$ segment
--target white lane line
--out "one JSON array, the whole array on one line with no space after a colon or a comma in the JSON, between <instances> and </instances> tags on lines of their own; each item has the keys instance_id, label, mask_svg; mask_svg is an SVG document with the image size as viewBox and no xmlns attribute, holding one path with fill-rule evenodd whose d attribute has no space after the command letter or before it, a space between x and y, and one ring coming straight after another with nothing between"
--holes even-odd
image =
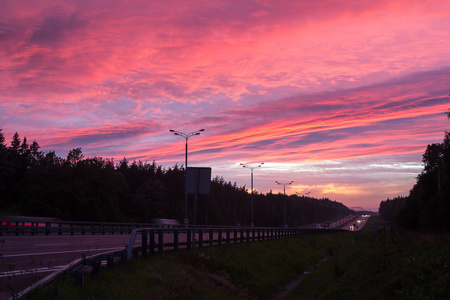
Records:
<instances>
[{"instance_id":1,"label":"white lane line","mask_svg":"<svg viewBox=\"0 0 450 300\"><path fill-rule=\"evenodd\" d=\"M114 248L100 248L86 249L76 250L64 251L52 252L32 253L17 254L5 255L2 256L3 258L14 257L30 256L43 255L63 254L72 253L88 252L99 251L118 250L122 250L122 247L116 247Z\"/></svg>"},{"instance_id":2,"label":"white lane line","mask_svg":"<svg viewBox=\"0 0 450 300\"><path fill-rule=\"evenodd\" d=\"M21 270L9 271L4 272L0 272L0 278L7 277L15 277L23 275L35 274L39 273L52 272L57 271L66 266L64 265L60 265L62 266L46 267L38 268ZM106 261L102 261L101 263L103 267L107 264Z\"/></svg>"},{"instance_id":3,"label":"white lane line","mask_svg":"<svg viewBox=\"0 0 450 300\"><path fill-rule=\"evenodd\" d=\"M41 246L65 246L69 244L67 243L57 243L53 244L35 244L34 246L40 247Z\"/></svg>"},{"instance_id":4,"label":"white lane line","mask_svg":"<svg viewBox=\"0 0 450 300\"><path fill-rule=\"evenodd\" d=\"M7 277L13 277L17 276L33 274L40 273L51 272L56 271L62 268L64 266L56 266L54 267L49 267L30 269L24 270L8 271L4 272L0 272L0 278Z\"/></svg>"}]
</instances>

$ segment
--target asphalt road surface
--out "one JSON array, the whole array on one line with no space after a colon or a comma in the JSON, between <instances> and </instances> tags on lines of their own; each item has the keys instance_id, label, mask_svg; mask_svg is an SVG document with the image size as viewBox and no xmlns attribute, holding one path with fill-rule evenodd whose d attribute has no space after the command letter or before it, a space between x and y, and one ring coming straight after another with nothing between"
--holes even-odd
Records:
<instances>
[{"instance_id":1,"label":"asphalt road surface","mask_svg":"<svg viewBox=\"0 0 450 300\"><path fill-rule=\"evenodd\" d=\"M124 249L129 242L130 238L130 234L116 235L98 235L27 236L8 236L0 237L0 300L5 299L9 299L12 295L21 291L49 274L74 261L80 258L83 254L87 256L111 251ZM353 231L362 229L366 222L366 218L360 217L349 225L357 224L358 226L349 227L344 229ZM164 234L164 243L173 243L174 238L173 234ZM180 232L179 237L179 243L186 242L186 233ZM134 246L140 245L142 236L138 235ZM213 237L215 240L220 239L216 231ZM205 243L209 238L209 235L205 233L204 238ZM225 234L223 231L221 239L225 239ZM230 238L235 238L232 232ZM239 232L236 238L240 238Z\"/></svg>"},{"instance_id":2,"label":"asphalt road surface","mask_svg":"<svg viewBox=\"0 0 450 300\"><path fill-rule=\"evenodd\" d=\"M368 220L370 216L360 215L357 218L351 222L350 222L345 226L342 228L343 230L354 231L358 231L362 230L367 223Z\"/></svg>"},{"instance_id":3,"label":"asphalt road surface","mask_svg":"<svg viewBox=\"0 0 450 300\"><path fill-rule=\"evenodd\" d=\"M15 293L19 292L50 273L75 260L81 258L82 254L88 255L121 249L123 249L130 239L130 235L125 234L123 235L77 235L71 236L9 236L1 238L0 247L0 299L6 299L10 297L11 293Z\"/></svg>"},{"instance_id":4,"label":"asphalt road surface","mask_svg":"<svg viewBox=\"0 0 450 300\"><path fill-rule=\"evenodd\" d=\"M130 234L125 234L121 235L72 235L50 236L8 236L0 238L0 300L9 299L12 294L19 292L51 273L72 262L80 258L83 254L87 256L107 252L124 249L130 240ZM165 243L173 243L174 239L173 234L166 233L163 237ZM186 233L179 233L179 243L186 242ZM142 236L138 235L132 247L141 245ZM217 233L214 233L214 239L218 238ZM155 235L155 242L158 242L158 237ZM170 250L166 246L164 250ZM209 238L205 235L205 239Z\"/></svg>"}]
</instances>

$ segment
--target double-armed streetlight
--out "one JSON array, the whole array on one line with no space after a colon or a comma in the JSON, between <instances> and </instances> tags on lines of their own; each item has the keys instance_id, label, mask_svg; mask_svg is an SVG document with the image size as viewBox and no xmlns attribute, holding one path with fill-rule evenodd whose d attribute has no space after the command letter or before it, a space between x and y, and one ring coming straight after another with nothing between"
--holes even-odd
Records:
<instances>
[{"instance_id":1,"label":"double-armed streetlight","mask_svg":"<svg viewBox=\"0 0 450 300\"><path fill-rule=\"evenodd\" d=\"M279 185L283 185L284 189L284 200L283 211L284 217L283 221L284 223L283 227L286 228L287 228L286 217L286 194L285 189L286 185L289 185L293 183L293 181L292 181L285 183L280 182L276 181L275 182Z\"/></svg>"},{"instance_id":2,"label":"double-armed streetlight","mask_svg":"<svg viewBox=\"0 0 450 300\"><path fill-rule=\"evenodd\" d=\"M248 168L251 169L251 227L254 227L253 218L253 170L256 168L261 167L264 163L257 164L253 165L245 164L241 163L240 166L241 164L244 168Z\"/></svg>"},{"instance_id":3,"label":"double-armed streetlight","mask_svg":"<svg viewBox=\"0 0 450 300\"><path fill-rule=\"evenodd\" d=\"M200 135L201 132L205 131L205 129L200 129L200 130L187 133L176 131L171 129L170 132L177 136L181 136L181 137L185 138L186 143L185 144L185 175L187 171L188 155L188 139L193 136ZM184 224L186 225L188 224L187 209L187 197L186 186L185 188L185 215Z\"/></svg>"}]
</instances>

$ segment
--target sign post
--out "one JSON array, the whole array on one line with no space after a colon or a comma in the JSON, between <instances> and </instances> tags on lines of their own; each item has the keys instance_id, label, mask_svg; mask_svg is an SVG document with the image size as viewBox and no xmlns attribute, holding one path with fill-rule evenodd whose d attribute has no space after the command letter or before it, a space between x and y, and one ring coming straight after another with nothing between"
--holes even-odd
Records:
<instances>
[{"instance_id":1,"label":"sign post","mask_svg":"<svg viewBox=\"0 0 450 300\"><path fill-rule=\"evenodd\" d=\"M211 175L211 168L207 167L187 167L186 172L186 194L194 194L195 196L194 204L193 227L192 241L191 250L191 264L193 264L194 255L195 239L195 233L197 209L198 195L209 195L210 191Z\"/></svg>"}]
</instances>

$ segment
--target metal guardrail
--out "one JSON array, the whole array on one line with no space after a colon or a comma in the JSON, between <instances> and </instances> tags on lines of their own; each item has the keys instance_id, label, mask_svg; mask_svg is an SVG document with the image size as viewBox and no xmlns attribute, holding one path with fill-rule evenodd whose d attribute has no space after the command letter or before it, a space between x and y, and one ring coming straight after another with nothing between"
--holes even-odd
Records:
<instances>
[{"instance_id":1,"label":"metal guardrail","mask_svg":"<svg viewBox=\"0 0 450 300\"><path fill-rule=\"evenodd\" d=\"M91 265L93 273L100 277L102 262L106 261L107 269L112 271L115 260L118 257L120 261L125 263L134 258L144 257L167 251L173 251L186 248L190 250L192 246L191 241L193 236L195 239L195 247L201 247L235 243L241 243L271 239L290 238L305 235L342 232L344 230L336 229L313 229L291 228L257 228L253 227L233 228L209 228L183 229L173 228L169 229L165 228L136 228L132 230L129 242L125 249L112 251L81 258L65 266L61 269L52 273L16 295L12 299L23 299L29 292L38 287L46 286L54 281L63 274L69 274L78 268ZM181 242L180 236L185 235ZM139 241L138 236L140 236L140 243L136 244Z\"/></svg>"},{"instance_id":2,"label":"metal guardrail","mask_svg":"<svg viewBox=\"0 0 450 300\"><path fill-rule=\"evenodd\" d=\"M186 226L182 224L164 224L142 223L123 223L101 222L76 222L62 221L50 218L18 217L0 217L0 236L21 235L64 235L107 234L131 234L134 229L141 228L168 229L186 229ZM333 222L333 228L338 228L357 216L350 216L337 222ZM223 229L230 228L230 226L197 225L196 228L208 229L211 228L221 228Z\"/></svg>"},{"instance_id":3,"label":"metal guardrail","mask_svg":"<svg viewBox=\"0 0 450 300\"><path fill-rule=\"evenodd\" d=\"M292 237L314 233L320 233L316 230L291 228L260 228L248 227L246 228L212 228L204 229L200 228L194 229L162 229L146 228L136 229L132 232L129 243L127 247L127 258L129 259L133 256L147 256L148 253L153 254L183 248L191 249L192 245L191 243L193 236L195 239L195 245L198 247L210 246L234 243L241 243L253 241L259 241L268 239ZM141 235L141 246L134 246L138 235ZM180 235L185 235L185 237L180 242Z\"/></svg>"},{"instance_id":4,"label":"metal guardrail","mask_svg":"<svg viewBox=\"0 0 450 300\"><path fill-rule=\"evenodd\" d=\"M15 235L64 235L107 234L130 234L134 228L184 228L184 225L176 225L141 223L116 223L94 222L77 222L55 221L41 221L34 219L0 219L0 236Z\"/></svg>"},{"instance_id":5,"label":"metal guardrail","mask_svg":"<svg viewBox=\"0 0 450 300\"><path fill-rule=\"evenodd\" d=\"M17 294L12 296L9 300L14 300L23 299L33 290L37 288L47 286L57 280L61 275L65 274L69 274L75 270L75 269L83 267L87 265L92 266L93 271L98 277L101 271L102 261L107 261L107 266L109 270L113 270L114 257L120 257L124 260L126 260L126 249L124 250L111 251L100 254L96 254L88 257L83 257L72 262L64 266L60 269L41 279ZM80 280L84 281L84 278ZM81 274L84 276L84 273Z\"/></svg>"}]
</instances>

